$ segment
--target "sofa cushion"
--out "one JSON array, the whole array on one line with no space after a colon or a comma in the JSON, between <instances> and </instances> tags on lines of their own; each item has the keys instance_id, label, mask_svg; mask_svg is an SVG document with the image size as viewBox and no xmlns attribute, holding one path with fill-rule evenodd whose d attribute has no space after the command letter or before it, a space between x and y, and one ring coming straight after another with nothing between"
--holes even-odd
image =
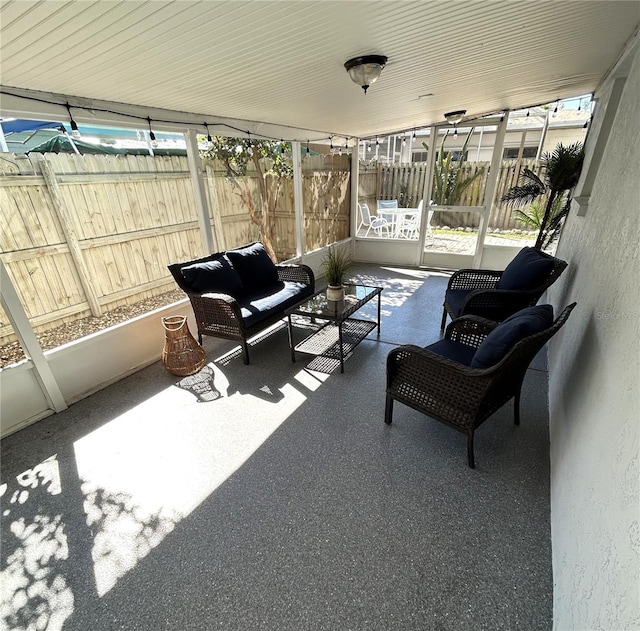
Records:
<instances>
[{"instance_id":1,"label":"sofa cushion","mask_svg":"<svg viewBox=\"0 0 640 631\"><path fill-rule=\"evenodd\" d=\"M262 243L256 242L238 249L228 250L226 255L237 272L248 294L254 293L272 285L278 282L278 275L276 267L266 251Z\"/></svg>"},{"instance_id":2,"label":"sofa cushion","mask_svg":"<svg viewBox=\"0 0 640 631\"><path fill-rule=\"evenodd\" d=\"M463 289L449 289L446 293L446 302L448 306L455 315L456 317L460 316L464 303L471 290Z\"/></svg>"},{"instance_id":3,"label":"sofa cushion","mask_svg":"<svg viewBox=\"0 0 640 631\"><path fill-rule=\"evenodd\" d=\"M508 353L515 344L526 337L540 332L553 325L553 309L551 305L539 305L523 309L507 318L490 333L477 348L470 365L473 368L487 368L500 362Z\"/></svg>"},{"instance_id":4,"label":"sofa cushion","mask_svg":"<svg viewBox=\"0 0 640 631\"><path fill-rule=\"evenodd\" d=\"M496 289L507 290L531 290L543 284L548 277L554 266L554 260L544 256L535 248L524 247L509 264L504 271L496 285Z\"/></svg>"},{"instance_id":5,"label":"sofa cushion","mask_svg":"<svg viewBox=\"0 0 640 631\"><path fill-rule=\"evenodd\" d=\"M181 272L187 284L195 291L199 293L206 293L211 292L228 294L232 296L236 299L244 295L245 291L239 275L233 267L225 257L221 257L215 260L193 264L182 268Z\"/></svg>"},{"instance_id":6,"label":"sofa cushion","mask_svg":"<svg viewBox=\"0 0 640 631\"><path fill-rule=\"evenodd\" d=\"M266 318L287 308L313 293L313 288L305 283L286 281L280 281L246 298L240 304L242 316L246 327L253 326Z\"/></svg>"},{"instance_id":7,"label":"sofa cushion","mask_svg":"<svg viewBox=\"0 0 640 631\"><path fill-rule=\"evenodd\" d=\"M443 357L465 365L470 366L476 350L475 347L465 345L461 343L446 339L443 339L424 348Z\"/></svg>"}]
</instances>

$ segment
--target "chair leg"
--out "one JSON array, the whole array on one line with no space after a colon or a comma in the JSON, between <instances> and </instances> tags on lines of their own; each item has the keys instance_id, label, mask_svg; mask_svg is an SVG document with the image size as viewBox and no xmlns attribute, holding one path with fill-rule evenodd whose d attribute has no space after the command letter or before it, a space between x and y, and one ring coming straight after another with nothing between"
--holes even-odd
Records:
<instances>
[{"instance_id":1,"label":"chair leg","mask_svg":"<svg viewBox=\"0 0 640 631\"><path fill-rule=\"evenodd\" d=\"M520 425L520 391L518 391L515 396L514 399L514 424L516 425Z\"/></svg>"},{"instance_id":2,"label":"chair leg","mask_svg":"<svg viewBox=\"0 0 640 631\"><path fill-rule=\"evenodd\" d=\"M385 412L385 423L389 425L392 423L393 405L394 401L392 397L388 393L386 397Z\"/></svg>"},{"instance_id":3,"label":"chair leg","mask_svg":"<svg viewBox=\"0 0 640 631\"><path fill-rule=\"evenodd\" d=\"M467 440L468 464L470 468L475 469L474 448L474 443L473 445L474 437L474 430L472 429L468 431Z\"/></svg>"},{"instance_id":4,"label":"chair leg","mask_svg":"<svg viewBox=\"0 0 640 631\"><path fill-rule=\"evenodd\" d=\"M442 333L444 331L447 317L447 313L446 309L443 308L443 312L440 329Z\"/></svg>"},{"instance_id":5,"label":"chair leg","mask_svg":"<svg viewBox=\"0 0 640 631\"><path fill-rule=\"evenodd\" d=\"M242 342L243 362L246 366L250 364L249 355L248 345L245 339Z\"/></svg>"}]
</instances>

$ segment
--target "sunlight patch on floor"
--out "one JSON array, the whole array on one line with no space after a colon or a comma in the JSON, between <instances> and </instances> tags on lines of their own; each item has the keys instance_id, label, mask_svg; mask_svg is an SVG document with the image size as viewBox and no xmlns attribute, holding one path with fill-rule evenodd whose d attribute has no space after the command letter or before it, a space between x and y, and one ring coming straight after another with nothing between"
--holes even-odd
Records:
<instances>
[{"instance_id":1,"label":"sunlight patch on floor","mask_svg":"<svg viewBox=\"0 0 640 631\"><path fill-rule=\"evenodd\" d=\"M329 378L330 374L321 373L316 371L312 371L304 368L293 377L297 381L310 391L315 391Z\"/></svg>"},{"instance_id":2,"label":"sunlight patch on floor","mask_svg":"<svg viewBox=\"0 0 640 631\"><path fill-rule=\"evenodd\" d=\"M201 403L189 393L172 387L159 393L76 442L74 446L88 522L95 534L92 554L98 595L102 596L110 590L120 578L161 542L169 532L233 474L306 399L300 388L286 383L273 393L273 387L259 388L255 394L226 394L228 385L216 366L216 383L224 396L210 403ZM313 383L305 376L298 379L309 391L318 385L320 377ZM248 396L251 400L251 416L247 415Z\"/></svg>"}]
</instances>

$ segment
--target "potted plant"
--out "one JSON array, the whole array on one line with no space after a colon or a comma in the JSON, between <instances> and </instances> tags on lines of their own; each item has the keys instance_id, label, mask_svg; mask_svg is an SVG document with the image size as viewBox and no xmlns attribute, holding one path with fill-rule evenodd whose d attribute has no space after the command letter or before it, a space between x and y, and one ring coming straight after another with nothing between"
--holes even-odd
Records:
<instances>
[{"instance_id":1,"label":"potted plant","mask_svg":"<svg viewBox=\"0 0 640 631\"><path fill-rule=\"evenodd\" d=\"M327 300L338 301L344 299L344 289L343 285L344 277L353 264L353 260L348 255L345 250L332 245L328 250L322 264L328 282L327 295Z\"/></svg>"}]
</instances>

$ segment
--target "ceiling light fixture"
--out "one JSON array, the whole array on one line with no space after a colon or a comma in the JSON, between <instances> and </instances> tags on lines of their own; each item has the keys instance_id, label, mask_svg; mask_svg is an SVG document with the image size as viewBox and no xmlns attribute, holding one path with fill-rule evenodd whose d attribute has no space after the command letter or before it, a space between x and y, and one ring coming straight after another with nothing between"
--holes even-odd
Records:
<instances>
[{"instance_id":1,"label":"ceiling light fixture","mask_svg":"<svg viewBox=\"0 0 640 631\"><path fill-rule=\"evenodd\" d=\"M461 122L467 111L465 110L460 110L456 111L449 112L444 114L445 119L451 124L456 125Z\"/></svg>"},{"instance_id":2,"label":"ceiling light fixture","mask_svg":"<svg viewBox=\"0 0 640 631\"><path fill-rule=\"evenodd\" d=\"M343 64L353 82L361 86L366 94L368 89L379 77L387 62L388 57L380 55L366 55L353 58Z\"/></svg>"}]
</instances>

